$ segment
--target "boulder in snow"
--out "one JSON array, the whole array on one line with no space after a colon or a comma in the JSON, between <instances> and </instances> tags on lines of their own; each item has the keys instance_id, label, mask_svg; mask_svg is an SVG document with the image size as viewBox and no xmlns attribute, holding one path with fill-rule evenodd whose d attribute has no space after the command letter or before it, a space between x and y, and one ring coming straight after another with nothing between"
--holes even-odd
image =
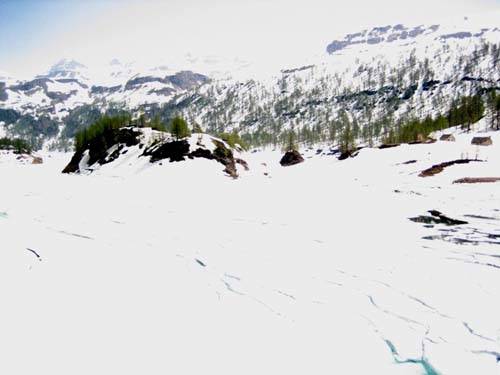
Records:
<instances>
[{"instance_id":1,"label":"boulder in snow","mask_svg":"<svg viewBox=\"0 0 500 375\"><path fill-rule=\"evenodd\" d=\"M301 163L305 160L304 159L301 154L297 151L296 150L292 150L286 152L280 161L281 166L289 166Z\"/></svg>"},{"instance_id":2,"label":"boulder in snow","mask_svg":"<svg viewBox=\"0 0 500 375\"><path fill-rule=\"evenodd\" d=\"M471 142L472 145L487 146L489 146L493 144L491 137L487 136L489 137L474 137Z\"/></svg>"},{"instance_id":3,"label":"boulder in snow","mask_svg":"<svg viewBox=\"0 0 500 375\"><path fill-rule=\"evenodd\" d=\"M41 157L33 156L32 164L43 164L43 159Z\"/></svg>"},{"instance_id":4,"label":"boulder in snow","mask_svg":"<svg viewBox=\"0 0 500 375\"><path fill-rule=\"evenodd\" d=\"M444 141L455 142L456 140L454 136L452 135L454 134L444 134L440 137L440 141Z\"/></svg>"}]
</instances>

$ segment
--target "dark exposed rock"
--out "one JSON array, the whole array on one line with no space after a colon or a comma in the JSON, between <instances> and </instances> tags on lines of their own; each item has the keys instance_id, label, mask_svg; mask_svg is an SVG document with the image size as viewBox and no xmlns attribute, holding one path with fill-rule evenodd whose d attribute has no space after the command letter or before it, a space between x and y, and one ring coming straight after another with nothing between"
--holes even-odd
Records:
<instances>
[{"instance_id":1,"label":"dark exposed rock","mask_svg":"<svg viewBox=\"0 0 500 375\"><path fill-rule=\"evenodd\" d=\"M314 68L315 65L306 65L308 66L303 66L298 68L288 69L281 70L281 73L284 74L290 74L302 71L307 70Z\"/></svg>"},{"instance_id":2,"label":"dark exposed rock","mask_svg":"<svg viewBox=\"0 0 500 375\"><path fill-rule=\"evenodd\" d=\"M6 123L7 124L11 124L15 122L21 117L20 113L12 109L6 109L0 108L0 121L2 121Z\"/></svg>"},{"instance_id":3,"label":"dark exposed rock","mask_svg":"<svg viewBox=\"0 0 500 375\"><path fill-rule=\"evenodd\" d=\"M79 164L83 156L83 152L75 152L67 166L63 169L62 173L68 174L69 173L75 173L79 171Z\"/></svg>"},{"instance_id":4,"label":"dark exposed rock","mask_svg":"<svg viewBox=\"0 0 500 375\"><path fill-rule=\"evenodd\" d=\"M176 162L183 161L188 156L190 147L188 141L184 140L179 140L163 143L159 146L154 145L144 151L143 155L147 156L151 156L150 160L152 163L158 161L169 158L170 162Z\"/></svg>"},{"instance_id":5,"label":"dark exposed rock","mask_svg":"<svg viewBox=\"0 0 500 375\"><path fill-rule=\"evenodd\" d=\"M305 160L304 159L301 154L297 151L296 150L292 150L286 152L280 161L281 166L289 166L301 163Z\"/></svg>"},{"instance_id":6,"label":"dark exposed rock","mask_svg":"<svg viewBox=\"0 0 500 375\"><path fill-rule=\"evenodd\" d=\"M441 141L445 141L454 142L456 141L454 136L451 134L443 134L440 138Z\"/></svg>"},{"instance_id":7,"label":"dark exposed rock","mask_svg":"<svg viewBox=\"0 0 500 375\"><path fill-rule=\"evenodd\" d=\"M141 133L133 130L132 128L121 128L119 129L114 129L104 133L102 137L95 138L90 143L88 147L89 153L89 159L88 164L92 165L97 162L101 164L105 164L109 162L107 159L108 155L108 150L112 145L124 143L128 146L131 146L139 143L138 137Z\"/></svg>"},{"instance_id":8,"label":"dark exposed rock","mask_svg":"<svg viewBox=\"0 0 500 375\"><path fill-rule=\"evenodd\" d=\"M39 78L30 81L24 82L20 84L11 86L9 88L14 91L30 91L37 88L41 88L45 90L46 91L48 90L47 83L51 80L47 78Z\"/></svg>"},{"instance_id":9,"label":"dark exposed rock","mask_svg":"<svg viewBox=\"0 0 500 375\"><path fill-rule=\"evenodd\" d=\"M424 82L423 82L422 86L422 90L425 91L431 90L433 88L439 84L441 82L438 80L432 80Z\"/></svg>"},{"instance_id":10,"label":"dark exposed rock","mask_svg":"<svg viewBox=\"0 0 500 375\"><path fill-rule=\"evenodd\" d=\"M338 160L344 160L348 158L353 158L359 155L359 151L363 149L364 147L365 146L361 146L354 149L342 152L339 151L341 150L337 151L341 153L340 154L338 157Z\"/></svg>"},{"instance_id":11,"label":"dark exposed rock","mask_svg":"<svg viewBox=\"0 0 500 375\"><path fill-rule=\"evenodd\" d=\"M332 54L338 51L340 51L342 50L348 46L355 43L345 41L333 40L327 47L327 53Z\"/></svg>"},{"instance_id":12,"label":"dark exposed rock","mask_svg":"<svg viewBox=\"0 0 500 375\"><path fill-rule=\"evenodd\" d=\"M365 30L364 32L346 35L344 39L332 41L327 47L327 52L332 55L336 52L341 51L350 46L358 44L365 44L372 45L384 42L393 42L399 40L405 40L409 38L415 38L427 32L434 32L438 30L439 25L433 25L428 28L421 26L414 27L412 30L400 24L393 26L376 27L369 31Z\"/></svg>"},{"instance_id":13,"label":"dark exposed rock","mask_svg":"<svg viewBox=\"0 0 500 375\"><path fill-rule=\"evenodd\" d=\"M230 176L234 178L238 177L235 161L232 151L225 146L223 142L217 140L213 140L216 147L213 152L213 155L218 162L222 163L225 167L224 172Z\"/></svg>"},{"instance_id":14,"label":"dark exposed rock","mask_svg":"<svg viewBox=\"0 0 500 375\"><path fill-rule=\"evenodd\" d=\"M6 84L4 82L0 82L0 101L6 101L8 99L8 95L6 91L5 92Z\"/></svg>"},{"instance_id":15,"label":"dark exposed rock","mask_svg":"<svg viewBox=\"0 0 500 375\"><path fill-rule=\"evenodd\" d=\"M368 38L366 42L368 44L378 44L384 41L385 40L381 37L374 37L372 38Z\"/></svg>"},{"instance_id":16,"label":"dark exposed rock","mask_svg":"<svg viewBox=\"0 0 500 375\"><path fill-rule=\"evenodd\" d=\"M73 78L64 78L62 79L56 79L56 82L63 83L74 83L78 84L81 88L86 89L89 87L86 84L82 83L78 80Z\"/></svg>"},{"instance_id":17,"label":"dark exposed rock","mask_svg":"<svg viewBox=\"0 0 500 375\"><path fill-rule=\"evenodd\" d=\"M88 165L92 165L97 162L104 164L108 163L118 158L123 147L123 145L130 146L136 145L140 142L138 137L142 134L132 128L122 128L118 129L113 129L103 134L103 136L93 139L86 148L75 153L69 163L61 173L72 173L79 172L79 164L83 157L85 151L88 150L89 154L89 158ZM111 155L108 155L108 149L117 143L118 147Z\"/></svg>"},{"instance_id":18,"label":"dark exposed rock","mask_svg":"<svg viewBox=\"0 0 500 375\"><path fill-rule=\"evenodd\" d=\"M245 170L248 171L249 169L248 163L244 160L239 158L235 158L235 162L238 164L242 165Z\"/></svg>"},{"instance_id":19,"label":"dark exposed rock","mask_svg":"<svg viewBox=\"0 0 500 375\"><path fill-rule=\"evenodd\" d=\"M424 33L426 29L421 26L417 26L408 32L409 37L414 38Z\"/></svg>"},{"instance_id":20,"label":"dark exposed rock","mask_svg":"<svg viewBox=\"0 0 500 375\"><path fill-rule=\"evenodd\" d=\"M457 159L459 160L450 161L441 163L433 166L423 171L419 174L419 177L430 177L440 173L446 168L453 165L458 164L467 164L471 162L479 162L483 160L467 159Z\"/></svg>"},{"instance_id":21,"label":"dark exposed rock","mask_svg":"<svg viewBox=\"0 0 500 375\"><path fill-rule=\"evenodd\" d=\"M418 87L419 86L415 84L410 86L405 90L405 91L402 97L403 100L407 100L411 98L415 93Z\"/></svg>"},{"instance_id":22,"label":"dark exposed rock","mask_svg":"<svg viewBox=\"0 0 500 375\"><path fill-rule=\"evenodd\" d=\"M91 89L91 94L95 94L99 95L110 94L114 93L120 90L121 89L121 85L117 85L117 86L110 87L102 86L92 86Z\"/></svg>"},{"instance_id":23,"label":"dark exposed rock","mask_svg":"<svg viewBox=\"0 0 500 375\"><path fill-rule=\"evenodd\" d=\"M235 159L231 150L224 145L224 143L217 140L213 140L216 147L213 152L209 150L200 147L190 153L190 148L188 140L179 140L164 143L159 146L154 145L144 151L143 155L147 155L151 156L150 162L154 162L165 159L169 159L171 162L176 161L183 161L187 157L191 159L196 158L203 158L211 160L215 160L225 166L224 172L236 179L238 176L235 163L237 162L245 166L246 162L240 159Z\"/></svg>"},{"instance_id":24,"label":"dark exposed rock","mask_svg":"<svg viewBox=\"0 0 500 375\"><path fill-rule=\"evenodd\" d=\"M175 90L169 87L164 87L166 88L158 89L153 89L149 91L148 90L148 94L156 94L162 96L169 96L176 92L175 91Z\"/></svg>"},{"instance_id":25,"label":"dark exposed rock","mask_svg":"<svg viewBox=\"0 0 500 375\"><path fill-rule=\"evenodd\" d=\"M419 139L414 141L408 142L409 145L426 144L431 144L436 142L436 140L432 138L427 138L421 134L417 134L419 135L417 136Z\"/></svg>"},{"instance_id":26,"label":"dark exposed rock","mask_svg":"<svg viewBox=\"0 0 500 375\"><path fill-rule=\"evenodd\" d=\"M54 92L47 91L46 93L47 97L48 97L53 100L59 102L63 102L67 100L72 96L78 93L77 92L76 90L72 90L68 93Z\"/></svg>"},{"instance_id":27,"label":"dark exposed rock","mask_svg":"<svg viewBox=\"0 0 500 375\"><path fill-rule=\"evenodd\" d=\"M114 161L114 160L118 159L124 146L123 145L119 145L116 150L106 157L103 164L109 163Z\"/></svg>"},{"instance_id":28,"label":"dark exposed rock","mask_svg":"<svg viewBox=\"0 0 500 375\"><path fill-rule=\"evenodd\" d=\"M500 182L500 177L466 177L454 181L453 183L456 184L465 184L484 183L489 183Z\"/></svg>"},{"instance_id":29,"label":"dark exposed rock","mask_svg":"<svg viewBox=\"0 0 500 375\"><path fill-rule=\"evenodd\" d=\"M215 148L213 151L200 147L190 153L190 144L188 140L183 139L181 140L175 140L159 141L148 147L142 152L142 156L149 156L151 164L163 160L168 160L171 162L179 162L187 159L202 158L216 161L224 165L224 172L234 178L238 178L236 163L240 164L248 171L248 166L245 160L234 158L232 150L226 146L224 142L214 139ZM87 147L74 154L70 162L63 171L63 173L72 173L79 172L79 166L85 152L88 152L89 158L86 166L91 166L97 163L103 165L114 161L129 150L124 148L136 145L140 148L145 145L140 142L141 131L130 127L113 130L90 142Z\"/></svg>"},{"instance_id":30,"label":"dark exposed rock","mask_svg":"<svg viewBox=\"0 0 500 375\"><path fill-rule=\"evenodd\" d=\"M405 162L401 163L404 165L406 165L413 164L417 162L417 160L410 160Z\"/></svg>"},{"instance_id":31,"label":"dark exposed rock","mask_svg":"<svg viewBox=\"0 0 500 375\"><path fill-rule=\"evenodd\" d=\"M190 159L197 158L204 158L212 160L214 159L214 157L211 151L207 149L201 148L197 148L197 149L191 152L188 156Z\"/></svg>"},{"instance_id":32,"label":"dark exposed rock","mask_svg":"<svg viewBox=\"0 0 500 375\"><path fill-rule=\"evenodd\" d=\"M395 143L393 144L383 144L378 147L380 149L385 149L392 148L400 146L400 144L399 143Z\"/></svg>"},{"instance_id":33,"label":"dark exposed rock","mask_svg":"<svg viewBox=\"0 0 500 375\"><path fill-rule=\"evenodd\" d=\"M386 33L388 31L393 27L389 25L387 26L379 27L375 27L371 30L370 34Z\"/></svg>"},{"instance_id":34,"label":"dark exposed rock","mask_svg":"<svg viewBox=\"0 0 500 375\"><path fill-rule=\"evenodd\" d=\"M155 82L164 82L163 78L157 77L148 76L144 77L137 77L129 80L125 85L125 90L132 90L137 88L146 83Z\"/></svg>"},{"instance_id":35,"label":"dark exposed rock","mask_svg":"<svg viewBox=\"0 0 500 375\"><path fill-rule=\"evenodd\" d=\"M447 217L447 216L436 210L431 210L427 211L433 216L422 215L408 219L414 222L428 224L444 224L448 226L451 226L468 224L468 222Z\"/></svg>"},{"instance_id":36,"label":"dark exposed rock","mask_svg":"<svg viewBox=\"0 0 500 375\"><path fill-rule=\"evenodd\" d=\"M180 88L184 90L188 90L195 87L208 82L209 78L201 74L195 73L191 71L182 71L170 76L166 76L165 80Z\"/></svg>"},{"instance_id":37,"label":"dark exposed rock","mask_svg":"<svg viewBox=\"0 0 500 375\"><path fill-rule=\"evenodd\" d=\"M474 137L471 142L472 145L489 146L493 144L491 137Z\"/></svg>"},{"instance_id":38,"label":"dark exposed rock","mask_svg":"<svg viewBox=\"0 0 500 375\"><path fill-rule=\"evenodd\" d=\"M353 156L352 152L348 151L344 151L346 152L343 152L339 155L338 160L344 160L348 159L348 158Z\"/></svg>"},{"instance_id":39,"label":"dark exposed rock","mask_svg":"<svg viewBox=\"0 0 500 375\"><path fill-rule=\"evenodd\" d=\"M130 128L121 128L123 129L119 129L117 136L117 142L121 144L124 144L129 147L132 146L136 145L140 143L139 137L141 133Z\"/></svg>"},{"instance_id":40,"label":"dark exposed rock","mask_svg":"<svg viewBox=\"0 0 500 375\"><path fill-rule=\"evenodd\" d=\"M476 78L468 76L464 76L461 80L463 82L484 82L493 83L493 81L487 80L481 77Z\"/></svg>"},{"instance_id":41,"label":"dark exposed rock","mask_svg":"<svg viewBox=\"0 0 500 375\"><path fill-rule=\"evenodd\" d=\"M457 33L446 34L441 36L440 38L444 40L449 39L463 39L472 37L472 33L468 32L455 32Z\"/></svg>"}]
</instances>

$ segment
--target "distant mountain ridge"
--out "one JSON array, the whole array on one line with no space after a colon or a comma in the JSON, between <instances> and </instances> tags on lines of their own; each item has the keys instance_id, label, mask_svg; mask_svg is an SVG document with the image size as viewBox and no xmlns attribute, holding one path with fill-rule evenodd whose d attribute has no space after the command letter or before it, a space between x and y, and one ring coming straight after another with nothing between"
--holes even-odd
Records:
<instances>
[{"instance_id":1,"label":"distant mountain ridge","mask_svg":"<svg viewBox=\"0 0 500 375\"><path fill-rule=\"evenodd\" d=\"M380 138L398 119L431 115L445 112L454 98L499 89L500 71L500 29L491 27L469 26L465 23L455 27L436 25L411 27L400 24L377 27L346 35L343 39L334 40L327 45L325 55L310 59L302 66L285 66L270 79L235 79L228 77L217 77L186 69L174 71L166 65L145 69L114 59L97 76L85 65L70 59L61 60L45 73L27 81L0 78L0 125L5 133L28 138L35 146L68 147L68 141L77 129L87 126L101 114L123 112L144 113L148 116L159 116L165 123L176 114L181 114L192 124L196 123L213 134L238 130L251 145L278 144L288 129L296 129L304 143L331 140L342 128L346 118L353 122L357 136L367 140L369 133ZM190 61L200 61L190 55Z\"/></svg>"}]
</instances>

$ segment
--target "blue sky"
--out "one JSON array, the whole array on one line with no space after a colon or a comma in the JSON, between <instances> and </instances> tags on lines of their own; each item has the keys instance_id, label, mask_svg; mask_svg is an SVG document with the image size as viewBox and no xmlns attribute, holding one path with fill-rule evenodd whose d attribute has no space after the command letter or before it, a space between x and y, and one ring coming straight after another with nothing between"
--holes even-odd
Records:
<instances>
[{"instance_id":1,"label":"blue sky","mask_svg":"<svg viewBox=\"0 0 500 375\"><path fill-rule=\"evenodd\" d=\"M52 53L51 44L58 41L60 36L76 25L80 25L85 21L109 11L116 5L118 1L111 1L87 0L83 1L75 0L0 0L0 69L5 69L17 71L29 70L32 66L37 64L37 56L41 61L41 66L45 62L43 56L44 49ZM63 53L64 49L59 51Z\"/></svg>"},{"instance_id":2,"label":"blue sky","mask_svg":"<svg viewBox=\"0 0 500 375\"><path fill-rule=\"evenodd\" d=\"M115 57L124 60L170 58L188 53L195 55L227 55L247 59L257 56L264 59L289 58L294 52L311 53L323 50L327 42L345 32L355 32L367 27L401 22L409 24L438 23L454 16L462 16L477 12L489 12L500 9L500 0L424 0L414 1L390 0L162 0L0 0L0 68L18 77L32 75L43 72L61 58L74 58L86 64L108 61Z\"/></svg>"},{"instance_id":3,"label":"blue sky","mask_svg":"<svg viewBox=\"0 0 500 375\"><path fill-rule=\"evenodd\" d=\"M80 1L74 0L0 0L0 44L2 47L0 52L2 59L6 57L5 54L9 52L29 49L41 41L45 41L46 39L70 26L72 21L80 21L82 17L95 15L100 10L104 10L104 2L93 0Z\"/></svg>"}]
</instances>

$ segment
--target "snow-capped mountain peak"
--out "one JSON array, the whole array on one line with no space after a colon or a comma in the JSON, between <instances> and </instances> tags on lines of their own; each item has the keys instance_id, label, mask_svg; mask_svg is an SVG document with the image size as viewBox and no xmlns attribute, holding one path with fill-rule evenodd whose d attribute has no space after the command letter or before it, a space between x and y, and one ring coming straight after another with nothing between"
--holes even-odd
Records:
<instances>
[{"instance_id":1,"label":"snow-capped mountain peak","mask_svg":"<svg viewBox=\"0 0 500 375\"><path fill-rule=\"evenodd\" d=\"M77 61L72 59L62 59L52 66L49 70L44 76L48 78L59 79L81 79L88 80L88 68L84 65Z\"/></svg>"}]
</instances>

